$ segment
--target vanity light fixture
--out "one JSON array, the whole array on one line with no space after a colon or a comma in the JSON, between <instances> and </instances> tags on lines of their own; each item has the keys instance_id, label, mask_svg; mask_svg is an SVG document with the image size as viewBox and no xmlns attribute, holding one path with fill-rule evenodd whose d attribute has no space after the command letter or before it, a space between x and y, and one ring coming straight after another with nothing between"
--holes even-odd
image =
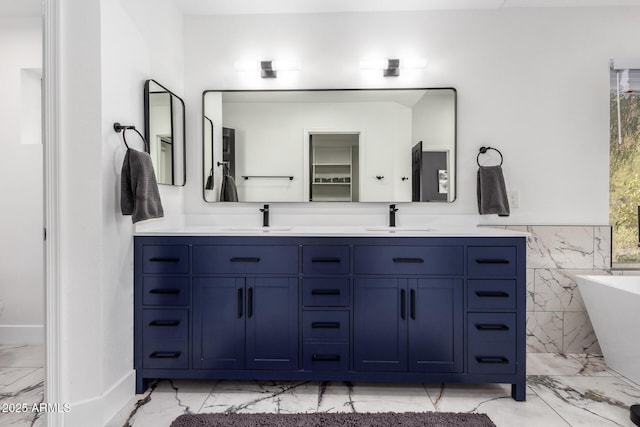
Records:
<instances>
[{"instance_id":1,"label":"vanity light fixture","mask_svg":"<svg viewBox=\"0 0 640 427\"><path fill-rule=\"evenodd\" d=\"M276 61L268 60L262 61L239 61L234 64L234 68L239 72L254 72L259 70L262 78L277 78L277 71L294 71L299 70L299 66L295 63L290 61L274 60Z\"/></svg>"},{"instance_id":2,"label":"vanity light fixture","mask_svg":"<svg viewBox=\"0 0 640 427\"><path fill-rule=\"evenodd\" d=\"M427 64L426 59L416 58L406 58L401 60L397 58L382 60L378 59L362 61L360 63L360 68L364 70L383 70L383 77L394 77L400 75L400 69L418 69L425 68Z\"/></svg>"}]
</instances>

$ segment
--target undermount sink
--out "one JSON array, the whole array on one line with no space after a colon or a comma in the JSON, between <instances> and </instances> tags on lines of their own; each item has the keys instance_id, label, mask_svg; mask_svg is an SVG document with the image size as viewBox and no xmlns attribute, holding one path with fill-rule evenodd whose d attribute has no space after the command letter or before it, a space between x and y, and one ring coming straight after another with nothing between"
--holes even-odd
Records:
<instances>
[{"instance_id":1,"label":"undermount sink","mask_svg":"<svg viewBox=\"0 0 640 427\"><path fill-rule=\"evenodd\" d=\"M242 232L262 232L266 233L271 232L279 232L290 231L294 227L279 226L281 227L275 226L264 227L258 226L238 226L234 227L230 227L225 229L225 231Z\"/></svg>"},{"instance_id":2,"label":"undermount sink","mask_svg":"<svg viewBox=\"0 0 640 427\"><path fill-rule=\"evenodd\" d=\"M367 227L366 229L367 231L384 232L394 233L417 232L431 232L436 231L436 229L424 226L425 227L417 226L403 226L397 227L379 226L377 227Z\"/></svg>"}]
</instances>

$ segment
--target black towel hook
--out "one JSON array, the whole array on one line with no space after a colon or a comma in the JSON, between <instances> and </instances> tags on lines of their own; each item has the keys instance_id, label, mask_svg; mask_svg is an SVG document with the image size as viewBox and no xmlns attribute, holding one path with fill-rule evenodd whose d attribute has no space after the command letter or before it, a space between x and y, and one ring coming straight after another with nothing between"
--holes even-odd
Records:
<instances>
[{"instance_id":1,"label":"black towel hook","mask_svg":"<svg viewBox=\"0 0 640 427\"><path fill-rule=\"evenodd\" d=\"M148 143L145 138L134 126L130 125L121 125L118 121L113 124L114 131L118 133L122 132L123 140L125 145L128 149L130 148L126 140L126 130L133 130L140 136L144 143L145 152L150 153L149 147Z\"/></svg>"},{"instance_id":2,"label":"black towel hook","mask_svg":"<svg viewBox=\"0 0 640 427\"><path fill-rule=\"evenodd\" d=\"M479 167L481 166L479 162L479 158L480 154L484 154L485 153L489 150L493 150L497 152L500 156L500 166L502 166L503 162L503 156L501 152L497 149L493 147L488 147L490 146L484 147L480 147L479 152L477 156L477 163Z\"/></svg>"}]
</instances>

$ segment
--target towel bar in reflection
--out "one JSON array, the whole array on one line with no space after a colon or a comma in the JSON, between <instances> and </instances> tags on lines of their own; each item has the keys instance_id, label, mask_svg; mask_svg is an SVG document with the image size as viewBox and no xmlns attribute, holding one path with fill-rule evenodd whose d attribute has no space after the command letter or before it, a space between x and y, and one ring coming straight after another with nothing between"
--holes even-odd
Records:
<instances>
[{"instance_id":1,"label":"towel bar in reflection","mask_svg":"<svg viewBox=\"0 0 640 427\"><path fill-rule=\"evenodd\" d=\"M259 179L287 179L292 180L295 178L292 176L243 176L241 177L245 180L258 178Z\"/></svg>"}]
</instances>

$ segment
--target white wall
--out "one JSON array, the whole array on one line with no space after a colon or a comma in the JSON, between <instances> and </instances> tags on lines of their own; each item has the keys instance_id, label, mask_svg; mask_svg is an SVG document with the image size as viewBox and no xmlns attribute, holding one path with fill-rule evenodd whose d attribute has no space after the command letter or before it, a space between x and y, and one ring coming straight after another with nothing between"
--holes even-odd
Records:
<instances>
[{"instance_id":1,"label":"white wall","mask_svg":"<svg viewBox=\"0 0 640 427\"><path fill-rule=\"evenodd\" d=\"M508 187L520 192L520 205L509 218L483 217L481 221L494 223L561 224L608 224L608 62L611 57L633 57L640 37L640 8L624 8L582 8L514 9L490 11L457 11L292 15L185 17L185 90L190 129L199 129L188 137L191 185L186 192L187 213L220 214L224 208L202 202L200 178L201 151L200 134L201 92L206 89L281 88L417 87L455 87L458 91L458 197L455 203L405 206L400 214L409 211L438 214L477 214L476 187L476 155L481 145L497 146L505 156L504 169ZM281 78L264 80L234 71L233 62L245 59L268 59L281 57L295 59L302 65L300 71ZM431 62L426 70L403 71L399 78L387 78L359 70L359 61L371 57L395 57L401 56L427 57ZM253 213L255 206L230 208ZM316 208L308 207L311 221Z\"/></svg>"},{"instance_id":2,"label":"white wall","mask_svg":"<svg viewBox=\"0 0 640 427\"><path fill-rule=\"evenodd\" d=\"M125 150L121 135L114 133L112 125L117 121L143 129L143 83L152 77L180 95L182 88L182 19L171 0L61 0L62 87L61 128L61 235L60 268L62 328L61 347L63 371L60 375L63 401L71 404L73 410L65 415L64 426L103 425L130 399L134 391L133 356L133 227L130 218L120 214L120 173ZM161 194L166 216L182 214L182 189L162 186ZM136 134L131 133L132 145L138 143Z\"/></svg>"},{"instance_id":3,"label":"white wall","mask_svg":"<svg viewBox=\"0 0 640 427\"><path fill-rule=\"evenodd\" d=\"M43 258L43 205L42 144L22 144L31 135L25 135L25 130L40 129L40 117L29 117L32 121L26 129L21 129L23 111L29 112L21 93L23 75L29 75L29 69L40 69L42 65L42 38L41 19L37 17L26 17L18 18L0 17L0 57L2 61L0 68L0 147L0 198L2 205L0 209L0 326L0 344L40 344L44 341L43 320L44 305Z\"/></svg>"}]
</instances>

